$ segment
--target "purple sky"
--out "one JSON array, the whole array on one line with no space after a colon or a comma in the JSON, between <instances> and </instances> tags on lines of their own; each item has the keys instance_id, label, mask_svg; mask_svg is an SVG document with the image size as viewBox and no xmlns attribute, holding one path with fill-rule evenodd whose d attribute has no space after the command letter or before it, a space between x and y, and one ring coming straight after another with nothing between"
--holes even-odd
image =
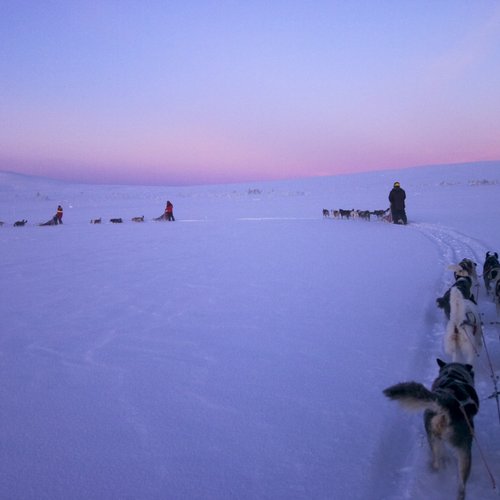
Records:
<instances>
[{"instance_id":1,"label":"purple sky","mask_svg":"<svg viewBox=\"0 0 500 500\"><path fill-rule=\"evenodd\" d=\"M153 184L198 184L323 175L428 164L500 159L500 5L497 0L337 1L252 0L182 1L75 0L47 1L0 0L0 169L78 181Z\"/></svg>"}]
</instances>

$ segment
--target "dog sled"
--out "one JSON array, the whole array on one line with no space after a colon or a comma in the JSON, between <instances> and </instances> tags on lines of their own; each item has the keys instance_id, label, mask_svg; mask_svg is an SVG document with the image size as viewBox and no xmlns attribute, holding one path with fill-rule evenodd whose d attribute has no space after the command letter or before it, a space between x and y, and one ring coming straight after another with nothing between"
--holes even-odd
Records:
<instances>
[{"instance_id":1,"label":"dog sled","mask_svg":"<svg viewBox=\"0 0 500 500\"><path fill-rule=\"evenodd\" d=\"M382 219L384 222L393 223L400 225L406 225L403 220L404 219L399 218L398 220L394 222L391 211L389 210L387 214L382 217Z\"/></svg>"},{"instance_id":2,"label":"dog sled","mask_svg":"<svg viewBox=\"0 0 500 500\"><path fill-rule=\"evenodd\" d=\"M167 213L163 213L162 215L158 217L153 219L155 221L175 221L175 219L171 213L170 218L171 216L170 220Z\"/></svg>"},{"instance_id":3,"label":"dog sled","mask_svg":"<svg viewBox=\"0 0 500 500\"><path fill-rule=\"evenodd\" d=\"M54 216L46 222L44 223L40 223L39 226L53 226L58 225L58 223L57 216Z\"/></svg>"}]
</instances>

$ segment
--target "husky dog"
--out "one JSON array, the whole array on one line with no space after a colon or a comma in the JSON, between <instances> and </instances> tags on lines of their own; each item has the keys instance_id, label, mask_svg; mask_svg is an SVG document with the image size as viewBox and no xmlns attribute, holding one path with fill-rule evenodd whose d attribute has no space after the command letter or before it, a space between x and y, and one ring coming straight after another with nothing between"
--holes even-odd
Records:
<instances>
[{"instance_id":1,"label":"husky dog","mask_svg":"<svg viewBox=\"0 0 500 500\"><path fill-rule=\"evenodd\" d=\"M371 214L376 216L378 221L379 220L382 219L386 216L387 216L390 211L390 208L383 210L375 210L371 212Z\"/></svg>"},{"instance_id":2,"label":"husky dog","mask_svg":"<svg viewBox=\"0 0 500 500\"><path fill-rule=\"evenodd\" d=\"M461 292L457 287L451 287L450 292L450 317L447 324L444 342L445 352L451 356L453 362L463 361L472 365L475 357L482 346L482 327L479 313L475 302L464 297Z\"/></svg>"},{"instance_id":3,"label":"husky dog","mask_svg":"<svg viewBox=\"0 0 500 500\"><path fill-rule=\"evenodd\" d=\"M364 210L362 211L358 211L358 215L362 220L366 220L370 221L370 211L368 210Z\"/></svg>"},{"instance_id":4,"label":"husky dog","mask_svg":"<svg viewBox=\"0 0 500 500\"><path fill-rule=\"evenodd\" d=\"M20 227L24 226L27 222L27 220L24 220L24 219L20 221L17 221L13 224L15 228L16 227Z\"/></svg>"},{"instance_id":5,"label":"husky dog","mask_svg":"<svg viewBox=\"0 0 500 500\"><path fill-rule=\"evenodd\" d=\"M375 210L370 213L378 218L377 219L381 218L385 215L386 211L384 210Z\"/></svg>"},{"instance_id":6,"label":"husky dog","mask_svg":"<svg viewBox=\"0 0 500 500\"><path fill-rule=\"evenodd\" d=\"M139 216L141 217L133 217L131 220L134 222L144 222L144 216Z\"/></svg>"},{"instance_id":7,"label":"husky dog","mask_svg":"<svg viewBox=\"0 0 500 500\"><path fill-rule=\"evenodd\" d=\"M446 363L440 359L436 359L439 366L439 375L434 381L430 390L420 383L414 382L400 383L385 389L383 393L390 399L395 400L408 409L424 410L424 423L430 448L432 453L432 467L437 471L440 467L443 456L443 442L448 442L456 453L458 461L458 487L457 500L465 500L465 486L471 470L471 451L474 425L473 420L479 409L479 399L474 387L474 374L472 365L457 363Z\"/></svg>"},{"instance_id":8,"label":"husky dog","mask_svg":"<svg viewBox=\"0 0 500 500\"><path fill-rule=\"evenodd\" d=\"M89 222L92 224L101 224L102 219L100 218L96 219L93 219Z\"/></svg>"},{"instance_id":9,"label":"husky dog","mask_svg":"<svg viewBox=\"0 0 500 500\"><path fill-rule=\"evenodd\" d=\"M465 258L457 264L449 266L449 269L453 271L455 280L456 280L460 277L470 277L472 281L472 288L477 290L478 286L478 278L476 268L477 264L470 259Z\"/></svg>"},{"instance_id":10,"label":"husky dog","mask_svg":"<svg viewBox=\"0 0 500 500\"><path fill-rule=\"evenodd\" d=\"M122 218L111 218L110 221L112 223L121 223L123 222Z\"/></svg>"},{"instance_id":11,"label":"husky dog","mask_svg":"<svg viewBox=\"0 0 500 500\"><path fill-rule=\"evenodd\" d=\"M326 218L330 217L330 211L327 209L323 209L322 213L324 218Z\"/></svg>"},{"instance_id":12,"label":"husky dog","mask_svg":"<svg viewBox=\"0 0 500 500\"><path fill-rule=\"evenodd\" d=\"M483 267L483 277L485 286L487 293L490 293L490 284L500 273L500 265L498 253L489 251L486 254L485 261Z\"/></svg>"},{"instance_id":13,"label":"husky dog","mask_svg":"<svg viewBox=\"0 0 500 500\"><path fill-rule=\"evenodd\" d=\"M500 317L500 275L495 281L495 286L493 292L493 300L497 309L497 315L499 315Z\"/></svg>"},{"instance_id":14,"label":"husky dog","mask_svg":"<svg viewBox=\"0 0 500 500\"><path fill-rule=\"evenodd\" d=\"M472 281L469 276L465 276L458 278L452 287L456 287L462 294L465 299L471 300L475 303L474 297L471 293ZM451 286L443 296L436 299L437 306L444 310L447 319L450 320L450 296Z\"/></svg>"}]
</instances>

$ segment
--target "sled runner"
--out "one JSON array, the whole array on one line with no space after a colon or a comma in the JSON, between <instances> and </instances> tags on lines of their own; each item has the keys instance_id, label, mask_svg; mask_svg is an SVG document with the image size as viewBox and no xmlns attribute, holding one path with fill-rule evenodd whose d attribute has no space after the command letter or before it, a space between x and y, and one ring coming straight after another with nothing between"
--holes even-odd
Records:
<instances>
[{"instance_id":1,"label":"sled runner","mask_svg":"<svg viewBox=\"0 0 500 500\"><path fill-rule=\"evenodd\" d=\"M391 212L389 210L388 214L382 217L382 220L386 221L384 222L392 223L393 221Z\"/></svg>"},{"instance_id":2,"label":"sled runner","mask_svg":"<svg viewBox=\"0 0 500 500\"><path fill-rule=\"evenodd\" d=\"M388 214L382 217L382 220L389 223L394 223L400 225L407 225L408 223L405 224L401 218L394 222L391 211Z\"/></svg>"}]
</instances>

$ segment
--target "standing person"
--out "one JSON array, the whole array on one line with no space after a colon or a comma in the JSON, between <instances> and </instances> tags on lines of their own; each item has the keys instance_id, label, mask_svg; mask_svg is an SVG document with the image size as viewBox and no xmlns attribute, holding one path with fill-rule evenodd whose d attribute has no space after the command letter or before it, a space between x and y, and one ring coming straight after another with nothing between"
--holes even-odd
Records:
<instances>
[{"instance_id":1,"label":"standing person","mask_svg":"<svg viewBox=\"0 0 500 500\"><path fill-rule=\"evenodd\" d=\"M175 221L175 219L173 213L173 204L169 201L167 201L165 211L165 217L167 221Z\"/></svg>"},{"instance_id":2,"label":"standing person","mask_svg":"<svg viewBox=\"0 0 500 500\"><path fill-rule=\"evenodd\" d=\"M62 224L63 210L62 206L60 205L59 204L57 210L56 214L55 219L56 224Z\"/></svg>"},{"instance_id":3,"label":"standing person","mask_svg":"<svg viewBox=\"0 0 500 500\"><path fill-rule=\"evenodd\" d=\"M393 186L393 188L390 192L389 196L390 206L393 223L397 224L401 223L405 225L407 224L407 218L405 210L405 204L406 194L404 190L400 187L400 183L396 181Z\"/></svg>"}]
</instances>

